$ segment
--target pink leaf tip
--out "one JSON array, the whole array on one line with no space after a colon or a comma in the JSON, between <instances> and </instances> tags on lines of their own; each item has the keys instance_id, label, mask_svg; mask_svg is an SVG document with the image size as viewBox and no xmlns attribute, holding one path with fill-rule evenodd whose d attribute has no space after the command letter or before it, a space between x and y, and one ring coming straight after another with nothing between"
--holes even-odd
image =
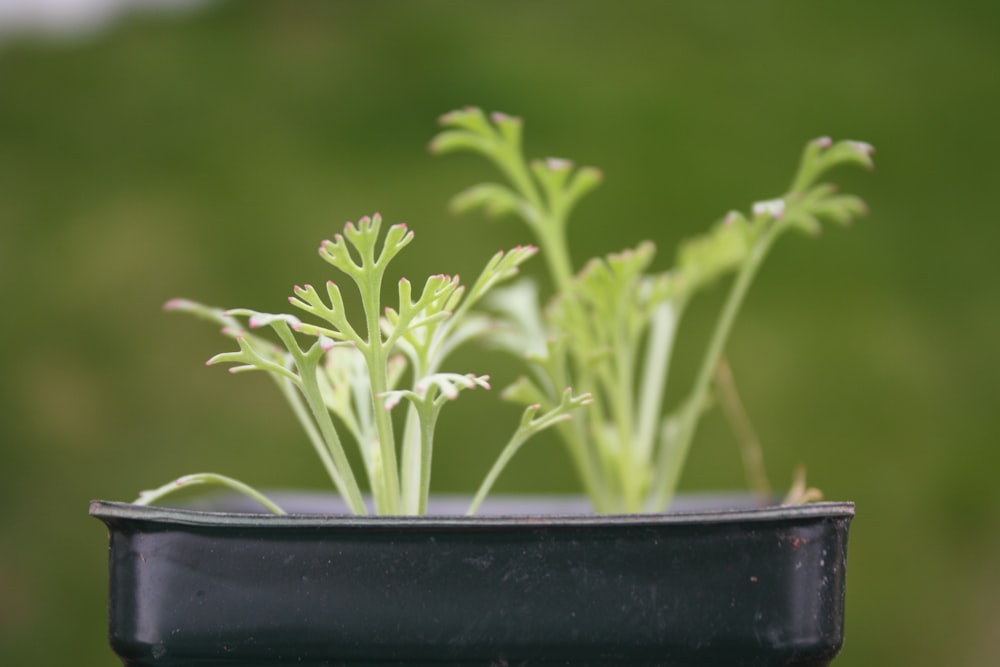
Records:
<instances>
[{"instance_id":1,"label":"pink leaf tip","mask_svg":"<svg viewBox=\"0 0 1000 667\"><path fill-rule=\"evenodd\" d=\"M191 306L191 302L189 300L180 298L175 298L167 301L163 306L164 310L169 311L181 309L186 308Z\"/></svg>"},{"instance_id":2,"label":"pink leaf tip","mask_svg":"<svg viewBox=\"0 0 1000 667\"><path fill-rule=\"evenodd\" d=\"M866 156L870 156L875 150L873 145L869 143L861 141L854 141L852 140L847 142L853 149L862 154Z\"/></svg>"},{"instance_id":3,"label":"pink leaf tip","mask_svg":"<svg viewBox=\"0 0 1000 667\"><path fill-rule=\"evenodd\" d=\"M752 211L755 216L769 215L775 219L780 219L784 213L785 207L785 201L781 198L757 202L753 204Z\"/></svg>"},{"instance_id":4,"label":"pink leaf tip","mask_svg":"<svg viewBox=\"0 0 1000 667\"><path fill-rule=\"evenodd\" d=\"M491 113L490 117L493 122L498 124L506 122L520 123L521 119L518 117L507 114L502 112L497 111Z\"/></svg>"}]
</instances>

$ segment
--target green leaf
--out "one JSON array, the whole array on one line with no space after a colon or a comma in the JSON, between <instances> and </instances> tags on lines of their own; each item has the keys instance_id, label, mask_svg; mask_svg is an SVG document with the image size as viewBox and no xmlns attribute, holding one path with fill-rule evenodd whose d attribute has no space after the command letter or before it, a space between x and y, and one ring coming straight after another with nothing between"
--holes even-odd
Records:
<instances>
[{"instance_id":1,"label":"green leaf","mask_svg":"<svg viewBox=\"0 0 1000 667\"><path fill-rule=\"evenodd\" d=\"M443 115L439 119L439 123L445 127L460 128L474 133L483 134L489 134L491 130L490 124L485 114L482 109L472 106L468 106L462 109L454 110Z\"/></svg>"},{"instance_id":2,"label":"green leaf","mask_svg":"<svg viewBox=\"0 0 1000 667\"><path fill-rule=\"evenodd\" d=\"M464 131L446 131L438 134L430 144L430 151L435 154L444 154L466 150L488 155L492 152L492 143L486 138Z\"/></svg>"},{"instance_id":3,"label":"green leaf","mask_svg":"<svg viewBox=\"0 0 1000 667\"><path fill-rule=\"evenodd\" d=\"M381 270L398 252L412 241L413 234L405 224L397 224L390 227L379 247L379 239L382 219L378 213L371 216L361 218L356 225L351 222L346 223L343 234L335 234L332 240L323 240L319 250L320 256L326 261L357 280L368 278L373 271Z\"/></svg>"},{"instance_id":4,"label":"green leaf","mask_svg":"<svg viewBox=\"0 0 1000 667\"><path fill-rule=\"evenodd\" d=\"M510 285L493 290L485 304L501 318L501 324L490 331L488 338L491 343L516 355L529 359L541 360L548 356L547 335L544 317L539 304L538 284L532 279L522 279Z\"/></svg>"},{"instance_id":5,"label":"green leaf","mask_svg":"<svg viewBox=\"0 0 1000 667\"><path fill-rule=\"evenodd\" d=\"M523 214L524 201L506 186L490 183L485 183L468 188L457 195L450 201L450 208L459 213L464 213L476 209L481 209L491 217L499 217L510 214Z\"/></svg>"},{"instance_id":6,"label":"green leaf","mask_svg":"<svg viewBox=\"0 0 1000 667\"><path fill-rule=\"evenodd\" d=\"M542 409L541 405L529 405L523 412L520 425L506 445L479 488L468 510L468 514L474 514L502 471L517 452L530 438L544 430L571 418L573 411L592 402L591 394L574 395L571 389L565 389L558 404L546 411L539 414Z\"/></svg>"},{"instance_id":7,"label":"green leaf","mask_svg":"<svg viewBox=\"0 0 1000 667\"><path fill-rule=\"evenodd\" d=\"M427 403L438 407L446 401L457 399L461 390L480 388L491 389L488 375L463 374L446 372L438 372L421 378L414 386L413 390L391 390L378 395L383 400L385 408L390 410L400 403L404 398L417 403Z\"/></svg>"},{"instance_id":8,"label":"green leaf","mask_svg":"<svg viewBox=\"0 0 1000 667\"><path fill-rule=\"evenodd\" d=\"M740 214L735 212L729 214L707 233L684 241L679 248L675 273L677 279L674 287L684 299L691 294L737 268L746 257L752 245L754 235L752 224ZM769 205L759 207L757 216L773 216L776 206Z\"/></svg>"},{"instance_id":9,"label":"green leaf","mask_svg":"<svg viewBox=\"0 0 1000 667\"><path fill-rule=\"evenodd\" d=\"M802 192L814 184L826 172L840 165L855 164L870 169L874 169L874 162L872 158L874 147L866 142L847 140L835 142L828 137L821 137L808 143L803 153L799 168L790 190L792 192Z\"/></svg>"}]
</instances>

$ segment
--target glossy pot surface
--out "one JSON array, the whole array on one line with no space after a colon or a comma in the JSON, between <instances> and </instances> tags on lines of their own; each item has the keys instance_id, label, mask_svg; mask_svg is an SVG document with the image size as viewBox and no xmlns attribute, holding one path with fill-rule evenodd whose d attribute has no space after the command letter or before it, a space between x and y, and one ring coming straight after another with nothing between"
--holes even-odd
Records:
<instances>
[{"instance_id":1,"label":"glossy pot surface","mask_svg":"<svg viewBox=\"0 0 1000 667\"><path fill-rule=\"evenodd\" d=\"M557 514L405 517L359 517L303 512L287 516L147 507L95 500L89 511L110 528L110 640L125 665L553 665L827 665L843 641L847 534L855 510L851 503L820 503L791 507L751 507L723 510L718 499L703 506L689 499L677 503L683 511L652 515L602 516L570 513L572 505L558 505ZM309 503L288 505L297 512L314 506Z\"/></svg>"}]
</instances>

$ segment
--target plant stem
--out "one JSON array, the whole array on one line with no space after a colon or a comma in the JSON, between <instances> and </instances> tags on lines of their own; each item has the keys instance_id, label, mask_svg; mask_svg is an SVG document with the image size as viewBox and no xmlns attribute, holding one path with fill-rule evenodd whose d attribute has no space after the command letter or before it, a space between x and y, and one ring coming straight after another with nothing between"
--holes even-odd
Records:
<instances>
[{"instance_id":1,"label":"plant stem","mask_svg":"<svg viewBox=\"0 0 1000 667\"><path fill-rule=\"evenodd\" d=\"M318 376L318 365L324 352L317 341L307 352L303 353L290 329L286 326L278 326L273 329L292 356L298 372L298 380L299 388L312 415L313 421L327 446L317 449L338 490L355 514L367 514L367 509L364 503L359 487L320 390ZM305 417L296 409L296 413L301 419ZM297 402L289 398L294 408ZM323 455L324 448L329 457Z\"/></svg>"},{"instance_id":2,"label":"plant stem","mask_svg":"<svg viewBox=\"0 0 1000 667\"><path fill-rule=\"evenodd\" d=\"M641 480L643 472L636 454L636 445L634 438L633 422L635 411L632 344L623 328L627 327L625 317L619 317L613 343L615 355L616 376L615 381L617 389L613 395L613 408L615 416L619 461L618 468L625 512L636 513L641 507Z\"/></svg>"},{"instance_id":3,"label":"plant stem","mask_svg":"<svg viewBox=\"0 0 1000 667\"><path fill-rule=\"evenodd\" d=\"M392 421L388 410L378 404L378 397L388 391L386 379L386 354L381 348L381 341L375 340L366 353L372 389L372 396L379 452L379 469L372 472L381 477L380 487L386 492L376 497L379 514L399 514L400 489Z\"/></svg>"},{"instance_id":4,"label":"plant stem","mask_svg":"<svg viewBox=\"0 0 1000 667\"><path fill-rule=\"evenodd\" d=\"M418 408L421 448L420 446L421 458L419 472L419 502L417 513L422 515L427 513L427 507L430 490L431 466L434 435L437 417L441 408L430 404Z\"/></svg>"},{"instance_id":5,"label":"plant stem","mask_svg":"<svg viewBox=\"0 0 1000 667\"><path fill-rule=\"evenodd\" d=\"M675 450L664 457L665 469L661 470L656 491L652 499L654 509L664 511L670 504L699 422L701 413L711 382L738 313L750 286L777 233L778 226L772 224L764 229L756 240L732 285L712 335L682 415L678 439L674 444Z\"/></svg>"},{"instance_id":6,"label":"plant stem","mask_svg":"<svg viewBox=\"0 0 1000 667\"><path fill-rule=\"evenodd\" d=\"M334 477L334 482L347 502L353 513L363 515L368 512L352 469L321 394L315 375L317 369L313 366L302 370L302 392L323 438L327 443L339 477Z\"/></svg>"},{"instance_id":7,"label":"plant stem","mask_svg":"<svg viewBox=\"0 0 1000 667\"><path fill-rule=\"evenodd\" d=\"M403 514L414 514L420 507L420 494L422 474L420 470L424 456L421 439L420 420L415 403L408 406L404 427L403 444L401 454L401 505Z\"/></svg>"},{"instance_id":8,"label":"plant stem","mask_svg":"<svg viewBox=\"0 0 1000 667\"><path fill-rule=\"evenodd\" d=\"M467 515L474 515L481 504L492 488L500 474L512 458L532 434L524 428L519 428L498 457L480 486L467 511Z\"/></svg>"},{"instance_id":9,"label":"plant stem","mask_svg":"<svg viewBox=\"0 0 1000 667\"><path fill-rule=\"evenodd\" d=\"M294 414L306 433L309 440L320 459L328 475L338 489L342 488L341 476L332 455L331 448L324 440L310 416L308 408L303 404L302 396L291 381L285 378L273 376L281 392L292 409Z\"/></svg>"},{"instance_id":10,"label":"plant stem","mask_svg":"<svg viewBox=\"0 0 1000 667\"><path fill-rule=\"evenodd\" d=\"M658 305L653 313L650 324L640 393L638 413L636 418L637 428L636 439L638 458L643 461L651 461L653 453L656 427L658 419L661 413L666 381L669 375L673 343L681 309L669 300Z\"/></svg>"},{"instance_id":11,"label":"plant stem","mask_svg":"<svg viewBox=\"0 0 1000 667\"><path fill-rule=\"evenodd\" d=\"M585 493L591 498L596 512L601 513L608 513L612 510L608 497L608 493L605 482L601 476L601 468L597 466L594 457L595 452L593 447L588 446L586 418L566 422L558 425L557 430L570 452L573 461L581 478Z\"/></svg>"},{"instance_id":12,"label":"plant stem","mask_svg":"<svg viewBox=\"0 0 1000 667\"><path fill-rule=\"evenodd\" d=\"M136 505L148 506L181 489L189 486L205 484L213 484L227 487L253 499L274 514L281 515L286 514L281 508L262 493L244 483L229 477L213 473L196 473L181 477L154 490L144 492L132 503Z\"/></svg>"},{"instance_id":13,"label":"plant stem","mask_svg":"<svg viewBox=\"0 0 1000 667\"><path fill-rule=\"evenodd\" d=\"M382 279L382 271L378 270L365 284L361 292L367 327L368 341L360 348L366 357L370 380L372 400L380 453L378 469L372 472L382 478L378 486L385 492L374 495L378 514L400 514L400 485L393 427L389 411L378 404L378 397L388 391L387 380L388 351L382 340L380 330L380 294Z\"/></svg>"},{"instance_id":14,"label":"plant stem","mask_svg":"<svg viewBox=\"0 0 1000 667\"><path fill-rule=\"evenodd\" d=\"M719 404L728 419L738 442L748 485L759 497L764 498L770 497L771 489L764 466L762 447L739 395L731 369L724 355L717 367L715 375L715 383Z\"/></svg>"}]
</instances>

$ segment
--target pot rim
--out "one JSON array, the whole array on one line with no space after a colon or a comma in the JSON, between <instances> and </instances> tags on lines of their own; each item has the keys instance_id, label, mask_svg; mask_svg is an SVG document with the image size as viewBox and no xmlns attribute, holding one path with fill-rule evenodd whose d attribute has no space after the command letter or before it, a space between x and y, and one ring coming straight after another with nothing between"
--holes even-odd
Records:
<instances>
[{"instance_id":1,"label":"pot rim","mask_svg":"<svg viewBox=\"0 0 1000 667\"><path fill-rule=\"evenodd\" d=\"M573 526L577 527L614 525L647 526L703 524L722 524L740 522L790 521L813 518L852 518L855 513L855 503L826 501L799 505L776 505L722 509L676 511L663 513L616 514L545 513L476 515L441 514L418 516L362 516L339 513L293 513L282 515L258 512L213 511L160 506L142 506L118 501L92 500L88 514L102 520L127 520L191 526L220 526L266 528L351 528L386 529L439 527L448 528L502 528L536 526Z\"/></svg>"}]
</instances>

